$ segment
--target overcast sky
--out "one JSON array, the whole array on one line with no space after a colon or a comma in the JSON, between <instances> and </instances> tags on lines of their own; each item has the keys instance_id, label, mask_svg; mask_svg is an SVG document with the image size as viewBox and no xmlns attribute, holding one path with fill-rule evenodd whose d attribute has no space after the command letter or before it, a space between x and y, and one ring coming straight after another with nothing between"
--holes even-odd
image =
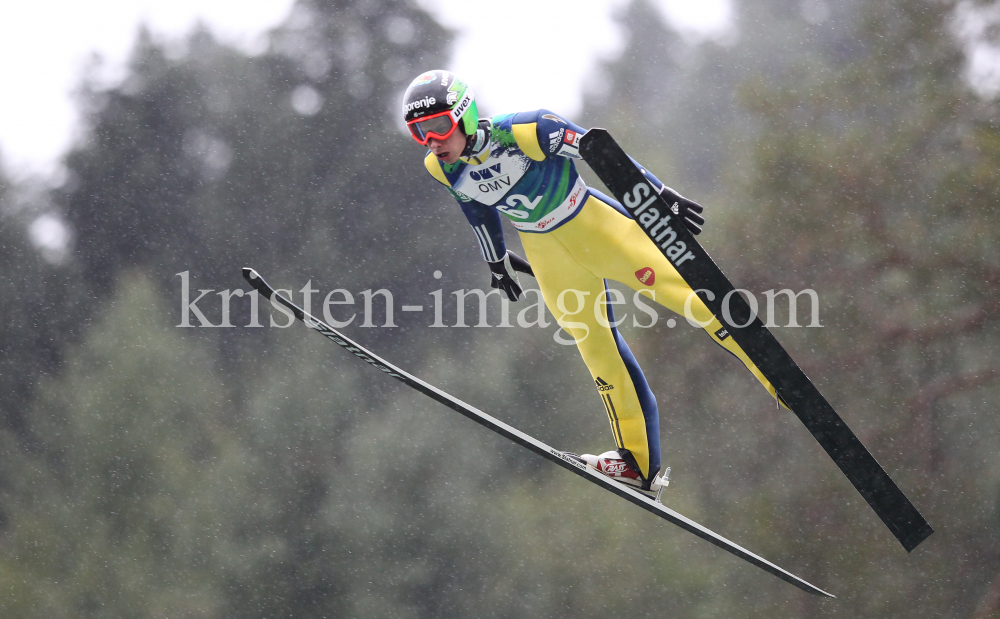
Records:
<instances>
[{"instance_id":1,"label":"overcast sky","mask_svg":"<svg viewBox=\"0 0 1000 619\"><path fill-rule=\"evenodd\" d=\"M96 53L104 60L101 74L111 79L121 74L140 22L163 36L181 38L198 20L206 23L219 38L250 49L261 46L261 34L285 20L294 0L83 0L34 0L30 2L4 2L0 8L0 79L5 95L0 97L0 160L14 176L53 174L60 156L72 142L76 116L71 96L83 69ZM627 0L479 0L417 0L443 23L459 32L451 68L473 84L478 97L494 111L547 107L571 116L581 108L581 85L600 58L609 58L620 52L625 42L612 17ZM667 22L693 37L721 36L731 24L731 0L655 0ZM560 72L542 72L532 69L538 41L550 41L562 32L578 51L564 54ZM518 21L518 28L504 29L504 38L521 37L502 46L482 44L496 37L496 14L531 14L532 19ZM519 88L509 88L509 75L517 75Z\"/></svg>"}]
</instances>

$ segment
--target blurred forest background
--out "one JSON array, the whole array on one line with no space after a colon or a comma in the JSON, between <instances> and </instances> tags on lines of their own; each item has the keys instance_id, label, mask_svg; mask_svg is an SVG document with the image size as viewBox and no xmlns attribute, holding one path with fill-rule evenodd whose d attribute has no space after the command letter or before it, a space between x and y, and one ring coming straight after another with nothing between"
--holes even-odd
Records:
<instances>
[{"instance_id":1,"label":"blurred forest background","mask_svg":"<svg viewBox=\"0 0 1000 619\"><path fill-rule=\"evenodd\" d=\"M182 271L210 322L221 323L222 290L247 289L239 268L254 265L277 287L392 291L398 303L429 303L432 290L444 289L446 323L456 314L450 290L482 287L488 275L460 210L423 171L421 153L395 120L402 89L418 71L447 65L452 35L411 1L302 0L262 54L249 56L197 30L181 43L142 33L124 83L110 89L81 78L85 133L64 161L71 173L58 188L10 180L0 183L0 340L0 612L6 617L593 617L609 615L688 617L1000 617L1000 148L1000 108L969 88L953 3L927 0L739 0L734 41L694 43L667 29L645 0L634 0L619 16L630 37L626 52L595 75L578 124L607 127L631 154L672 186L708 207L703 244L737 285L755 291L814 288L820 295L822 329L778 328L775 334L937 530L908 556L794 416L775 407L746 371L693 328L656 327L623 329L661 404L665 463L674 470L668 505L839 596L836 601L814 598L564 472L374 371L303 328L250 328L250 297L231 298L233 328L180 328ZM601 404L575 348L553 344L553 329L430 329L428 314L400 314L395 328L349 326L346 332L406 369L557 447L591 452L612 446ZM58 243L59 221L71 232L68 246ZM570 51L542 49L548 64Z\"/></svg>"}]
</instances>

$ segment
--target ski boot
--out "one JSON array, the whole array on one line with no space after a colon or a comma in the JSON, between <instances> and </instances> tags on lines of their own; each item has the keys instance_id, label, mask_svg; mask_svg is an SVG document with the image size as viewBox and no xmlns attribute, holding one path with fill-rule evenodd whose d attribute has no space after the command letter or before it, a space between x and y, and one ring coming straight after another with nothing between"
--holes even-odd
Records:
<instances>
[{"instance_id":1,"label":"ski boot","mask_svg":"<svg viewBox=\"0 0 1000 619\"><path fill-rule=\"evenodd\" d=\"M661 492L669 483L669 467L661 474L656 475L651 481L644 480L638 471L631 458L631 454L624 455L618 451L608 451L597 456L589 454L584 454L579 457L590 467L619 482L632 487L652 497L659 503Z\"/></svg>"}]
</instances>

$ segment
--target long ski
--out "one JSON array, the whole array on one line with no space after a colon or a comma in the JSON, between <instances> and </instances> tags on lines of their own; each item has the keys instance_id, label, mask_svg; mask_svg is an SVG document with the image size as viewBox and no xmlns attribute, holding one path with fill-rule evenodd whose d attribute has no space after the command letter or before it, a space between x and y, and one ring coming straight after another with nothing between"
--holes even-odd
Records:
<instances>
[{"instance_id":1,"label":"long ski","mask_svg":"<svg viewBox=\"0 0 1000 619\"><path fill-rule=\"evenodd\" d=\"M811 594L828 597L835 597L701 525L687 518L639 492L614 481L564 453L536 439L445 392L417 378L383 359L305 311L283 295L278 293L252 268L243 268L243 276L260 295L291 310L297 319L374 368L441 403L464 416L610 492L680 527L738 557Z\"/></svg>"},{"instance_id":2,"label":"long ski","mask_svg":"<svg viewBox=\"0 0 1000 619\"><path fill-rule=\"evenodd\" d=\"M933 532L931 527L761 321L740 294L731 294L735 288L683 223L679 222L668 204L606 130L594 128L582 137L579 149L582 157L699 296L776 390L778 396L800 419L902 545L909 552ZM723 320L723 299L729 300L731 322Z\"/></svg>"}]
</instances>

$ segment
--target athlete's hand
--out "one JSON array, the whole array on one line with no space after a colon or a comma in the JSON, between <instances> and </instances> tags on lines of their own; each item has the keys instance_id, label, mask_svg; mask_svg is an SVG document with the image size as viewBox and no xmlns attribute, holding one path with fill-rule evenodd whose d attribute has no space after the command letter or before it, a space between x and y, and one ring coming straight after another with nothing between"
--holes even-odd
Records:
<instances>
[{"instance_id":1,"label":"athlete's hand","mask_svg":"<svg viewBox=\"0 0 1000 619\"><path fill-rule=\"evenodd\" d=\"M513 252L508 250L507 255L514 270L523 273L534 276L533 271L528 261L522 258Z\"/></svg>"},{"instance_id":2,"label":"athlete's hand","mask_svg":"<svg viewBox=\"0 0 1000 619\"><path fill-rule=\"evenodd\" d=\"M534 275L528 262L509 250L503 260L487 263L491 270L491 288L502 290L507 296L510 301L517 301L522 293L522 288L518 281L515 271Z\"/></svg>"},{"instance_id":3,"label":"athlete's hand","mask_svg":"<svg viewBox=\"0 0 1000 619\"><path fill-rule=\"evenodd\" d=\"M685 198L675 191L664 184L659 193L671 208L672 212L677 215L692 234L697 235L701 233L705 221L701 214L704 210L702 206L695 202Z\"/></svg>"}]
</instances>

